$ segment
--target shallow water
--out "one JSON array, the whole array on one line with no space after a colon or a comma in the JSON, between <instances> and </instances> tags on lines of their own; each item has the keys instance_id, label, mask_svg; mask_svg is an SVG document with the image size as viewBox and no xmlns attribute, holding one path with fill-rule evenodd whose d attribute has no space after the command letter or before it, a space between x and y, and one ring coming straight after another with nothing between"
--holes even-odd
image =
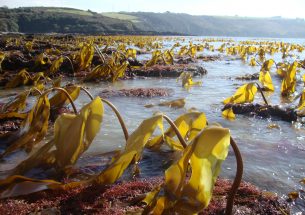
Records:
<instances>
[{"instance_id":1,"label":"shallow water","mask_svg":"<svg viewBox=\"0 0 305 215\"><path fill-rule=\"evenodd\" d=\"M209 122L217 122L230 129L241 151L244 162L244 171L243 180L250 182L265 190L275 192L280 196L301 188L299 181L305 177L305 130L304 125L300 127L288 122L238 115L235 121L228 121L222 118L221 113L223 99L232 95L238 86L248 82L234 80L235 77L248 73L259 72L260 66L251 67L237 59L225 57L221 60L213 62L201 62L200 65L207 69L208 74L202 77L194 78L195 81L201 80L204 85L197 87L192 87L189 91L181 87L180 83L177 83L175 78L152 78L120 81L113 83L85 84L94 96L104 89L116 89L142 87L165 87L173 90L172 95L168 97L146 98L115 97L109 99L118 109L123 117L130 133L140 124L142 120L151 116L155 111L161 111L174 119L188 109L194 107L206 114ZM110 109L106 107L105 114L100 132L97 136L89 149L82 157L78 163L79 166L88 166L90 162L102 162L96 160L99 154L110 151L124 148L125 142L121 127ZM174 155L165 150L159 153L146 151L140 164L142 177L162 175L164 170L168 165L168 158L174 159ZM161 107L145 108L144 105L154 103L154 104L179 98L186 98L185 108L179 109L172 109L168 107ZM276 76L274 67L271 74L275 88L275 93L268 95L268 101L272 104L288 105L280 98L280 79ZM235 172L235 159L232 150L223 165L222 177L234 178ZM23 156L21 153L18 159L10 155L6 160L6 165L1 167L3 171L11 168ZM82 94L76 103L79 108L90 100L86 95ZM305 40L287 39L281 39L286 42L297 42L304 45ZM262 103L262 97L257 93L254 103ZM271 57L277 62L281 61L281 57L278 53ZM268 129L269 123L276 123L280 128ZM297 205L294 211L305 210L303 206ZM138 59L148 59L150 55L140 55ZM174 41L169 41L164 48L171 47ZM187 39L184 43L188 44L188 39L194 39L200 41L199 37ZM245 40L250 38L235 38L236 41ZM203 54L219 54L211 52L204 51ZM299 59L305 59L305 54L301 54ZM300 83L297 92L302 90ZM215 43L216 47L222 43ZM288 58L290 62L295 58ZM303 69L301 74L305 74Z\"/></svg>"}]
</instances>

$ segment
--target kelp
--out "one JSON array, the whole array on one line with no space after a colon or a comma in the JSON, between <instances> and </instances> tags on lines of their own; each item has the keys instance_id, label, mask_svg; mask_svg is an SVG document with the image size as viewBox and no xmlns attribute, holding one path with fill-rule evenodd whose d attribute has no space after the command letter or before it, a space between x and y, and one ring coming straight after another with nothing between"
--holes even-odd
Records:
<instances>
[{"instance_id":1,"label":"kelp","mask_svg":"<svg viewBox=\"0 0 305 215\"><path fill-rule=\"evenodd\" d=\"M295 92L296 84L296 77L297 69L298 65L299 65L297 61L296 61L289 65L288 70L284 73L282 82L281 87L281 93L284 97L285 96L289 95Z\"/></svg>"},{"instance_id":2,"label":"kelp","mask_svg":"<svg viewBox=\"0 0 305 215\"><path fill-rule=\"evenodd\" d=\"M190 201L177 204L184 207L173 206L176 209L182 210L194 201L198 201L201 205L193 209L197 211L205 207L208 203L211 196L212 189L221 164L220 160L224 159L227 152L223 152L227 140L224 139L223 134L226 133L225 138L231 138L227 129L212 126L202 130L206 125L206 119L204 114L199 112L190 112L178 118L175 122L178 129L174 128L175 132L180 131L183 137L189 140L190 143L185 150L182 148L184 154L181 159L186 161L183 173L176 172L175 164L170 167L166 172L165 190L170 190L182 198L183 196L193 197ZM43 146L29 158L16 167L14 173L23 173L34 167L39 163L44 162L54 163L60 169L64 169L74 164L82 153L88 148L99 128L102 118L102 100L98 97L87 105L76 115L63 115L55 121L54 139ZM128 166L133 163L137 163L141 157L144 148L148 143L149 139L157 127L160 127L163 134L163 115L156 115L142 122L140 126L128 137L125 149L118 155L114 159L101 173L84 181L65 184L49 180L38 180L16 175L11 176L6 179L0 181L2 188L1 197L21 195L44 189L56 189L60 188L67 189L70 187L93 183L104 184L114 183L123 173ZM184 178L183 177L186 173L189 159L193 170L193 174L189 182L184 186ZM190 190L194 183L203 188L195 191L207 196L197 198ZM163 135L173 138L173 130L169 128ZM210 176L210 170L206 162L214 162L213 172ZM172 180L181 173L180 181L176 181L177 185L172 185ZM184 187L182 193L177 192L176 186ZM197 177L205 178L198 185ZM204 143L209 144L204 147L200 146ZM215 155L217 159L212 159ZM26 184L30 185L27 189ZM170 207L172 204L166 205ZM204 157L197 157L197 155ZM22 190L15 190L18 188ZM51 149L55 146L54 150Z\"/></svg>"},{"instance_id":3,"label":"kelp","mask_svg":"<svg viewBox=\"0 0 305 215\"><path fill-rule=\"evenodd\" d=\"M24 69L22 70L15 76L14 77L14 78L5 85L5 88L14 88L19 86L28 84L31 80L31 77L29 73Z\"/></svg>"},{"instance_id":4,"label":"kelp","mask_svg":"<svg viewBox=\"0 0 305 215\"><path fill-rule=\"evenodd\" d=\"M87 150L100 128L103 115L103 105L101 99L98 97L82 108L78 115L66 114L60 115L56 120L54 126L54 138L39 149L27 159L19 164L14 170L14 174L22 174L37 166L44 164L55 165L58 170L64 170L74 164L82 153ZM56 147L53 151L52 147Z\"/></svg>"},{"instance_id":5,"label":"kelp","mask_svg":"<svg viewBox=\"0 0 305 215\"><path fill-rule=\"evenodd\" d=\"M149 104L144 106L144 107L149 108L153 107L154 106L167 106L173 108L183 108L185 105L185 99L183 98L179 99L177 99L175 100L162 102L158 104L154 105L155 104Z\"/></svg>"},{"instance_id":6,"label":"kelp","mask_svg":"<svg viewBox=\"0 0 305 215\"><path fill-rule=\"evenodd\" d=\"M89 74L88 73L84 79L85 82L93 81L97 81L101 79L108 80L112 80L110 81L114 82L120 78L124 77L126 71L129 65L127 59L122 62L120 62L119 58L120 58L119 54L114 54L108 61L103 64L96 66Z\"/></svg>"},{"instance_id":7,"label":"kelp","mask_svg":"<svg viewBox=\"0 0 305 215\"><path fill-rule=\"evenodd\" d=\"M204 113L199 112L195 110L193 110L189 112L178 117L174 122L175 125L181 136L186 142L191 141L193 140L200 131L206 127L207 123L206 117ZM176 133L172 126L171 125L164 133L164 135L157 136L153 138L147 143L146 147L155 149L159 149L160 148L162 143L164 143L168 145L171 149L178 150L183 150L183 146L181 145L180 141L175 140Z\"/></svg>"},{"instance_id":8,"label":"kelp","mask_svg":"<svg viewBox=\"0 0 305 215\"><path fill-rule=\"evenodd\" d=\"M0 51L0 73L2 73L2 66L1 66L4 59L6 55L5 54L5 53Z\"/></svg>"},{"instance_id":9,"label":"kelp","mask_svg":"<svg viewBox=\"0 0 305 215\"><path fill-rule=\"evenodd\" d=\"M50 104L51 108L60 108L64 106L65 105L69 104L70 102L69 98L67 97L63 91L58 91L54 96L50 98ZM80 86L74 85L69 85L64 88L67 91L71 97L73 101L77 99L79 95L80 91Z\"/></svg>"},{"instance_id":10,"label":"kelp","mask_svg":"<svg viewBox=\"0 0 305 215\"><path fill-rule=\"evenodd\" d=\"M14 136L14 141L5 143L9 145L6 149L1 155L1 158L11 153L16 150L24 147L27 151L31 151L34 145L40 142L44 137L47 131L48 127L48 121L50 113L50 104L47 95L42 95L38 100L36 104L28 114L27 117L23 123L21 128L16 133L12 134Z\"/></svg>"},{"instance_id":11,"label":"kelp","mask_svg":"<svg viewBox=\"0 0 305 215\"><path fill-rule=\"evenodd\" d=\"M124 170L128 167L131 162L137 162L140 158L142 154L144 148L149 139L157 127L159 127L163 130L162 118L163 119L162 115L157 115L143 121L140 125L129 137L126 144L124 151L120 153L112 163L100 174L93 178L94 182L101 184L108 184L113 183L123 174Z\"/></svg>"},{"instance_id":12,"label":"kelp","mask_svg":"<svg viewBox=\"0 0 305 215\"><path fill-rule=\"evenodd\" d=\"M256 88L255 83L250 83L246 84L237 89L237 90L233 96L226 99L222 102L225 104L231 103L236 104L241 103L252 102L257 91L257 86Z\"/></svg>"},{"instance_id":13,"label":"kelp","mask_svg":"<svg viewBox=\"0 0 305 215\"><path fill-rule=\"evenodd\" d=\"M25 109L26 105L26 100L30 92L31 91L24 91L18 95L12 100L7 103L4 104L1 108L1 112L16 112L23 111Z\"/></svg>"},{"instance_id":14,"label":"kelp","mask_svg":"<svg viewBox=\"0 0 305 215\"><path fill-rule=\"evenodd\" d=\"M59 57L55 60L53 61L48 74L46 75L53 75L57 72L64 61L64 57L62 56Z\"/></svg>"},{"instance_id":15,"label":"kelp","mask_svg":"<svg viewBox=\"0 0 305 215\"><path fill-rule=\"evenodd\" d=\"M217 177L220 172L221 163L226 157L228 153L228 148L230 144L230 135L229 130L215 125L213 126L209 126L202 131L198 135L188 146L184 151L182 157L165 171L164 195L160 193L160 188L158 187L153 191L148 196L144 201L148 206L146 209L145 214L150 211L154 214L170 213L187 214L192 214L197 213L208 206L210 200L212 195L213 187ZM190 179L186 182L187 172L191 171Z\"/></svg>"},{"instance_id":16,"label":"kelp","mask_svg":"<svg viewBox=\"0 0 305 215\"><path fill-rule=\"evenodd\" d=\"M180 79L182 82L182 87L186 88L190 88L192 86L197 86L195 85L199 86L203 84L202 83L201 81L195 82L193 82L192 78L192 74L189 72L182 72L178 78L177 79L177 83Z\"/></svg>"},{"instance_id":17,"label":"kelp","mask_svg":"<svg viewBox=\"0 0 305 215\"><path fill-rule=\"evenodd\" d=\"M262 83L264 91L265 90L270 91L274 91L274 87L272 81L269 71L265 71L261 70L260 73L259 77L259 81Z\"/></svg>"},{"instance_id":18,"label":"kelp","mask_svg":"<svg viewBox=\"0 0 305 215\"><path fill-rule=\"evenodd\" d=\"M234 112L232 108L229 108L222 111L222 116L226 119L230 120L234 120L236 118Z\"/></svg>"},{"instance_id":19,"label":"kelp","mask_svg":"<svg viewBox=\"0 0 305 215\"><path fill-rule=\"evenodd\" d=\"M99 130L103 115L103 105L101 99L98 97L91 102L82 108L78 115L67 114L63 114L59 116L55 122L54 129L54 144L56 148L54 153L57 166L61 168L75 164L81 154L88 149L94 138Z\"/></svg>"},{"instance_id":20,"label":"kelp","mask_svg":"<svg viewBox=\"0 0 305 215\"><path fill-rule=\"evenodd\" d=\"M83 43L82 45L81 43L81 47L77 57L78 65L78 71L81 71L87 69L91 64L93 58L94 52L94 46L90 43Z\"/></svg>"}]
</instances>

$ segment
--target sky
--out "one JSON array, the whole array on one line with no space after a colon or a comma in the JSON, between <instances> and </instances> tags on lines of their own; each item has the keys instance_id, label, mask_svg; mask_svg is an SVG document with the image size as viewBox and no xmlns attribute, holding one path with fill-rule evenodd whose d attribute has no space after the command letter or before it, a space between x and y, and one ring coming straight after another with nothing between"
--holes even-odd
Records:
<instances>
[{"instance_id":1,"label":"sky","mask_svg":"<svg viewBox=\"0 0 305 215\"><path fill-rule=\"evenodd\" d=\"M177 13L186 13L194 15L209 15L232 16L261 17L268 17L279 16L287 18L305 18L305 0L0 0L0 6L7 6L10 8L30 6L44 6L69 7L86 10L91 10L97 12L117 12L121 11L134 12L140 11L147 12L165 12L167 11Z\"/></svg>"}]
</instances>

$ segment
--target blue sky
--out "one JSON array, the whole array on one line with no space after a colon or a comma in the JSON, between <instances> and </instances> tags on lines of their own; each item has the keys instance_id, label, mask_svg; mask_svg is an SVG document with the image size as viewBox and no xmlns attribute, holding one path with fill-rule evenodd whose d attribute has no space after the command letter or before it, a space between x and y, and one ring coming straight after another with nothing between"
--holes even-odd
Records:
<instances>
[{"instance_id":1,"label":"blue sky","mask_svg":"<svg viewBox=\"0 0 305 215\"><path fill-rule=\"evenodd\" d=\"M265 17L280 16L290 18L305 18L305 0L0 0L0 7L5 5L11 8L15 7L32 6L47 6L70 7L86 10L89 9L96 12L109 12L126 11L131 12L136 11L163 12L167 11L179 13L186 13L196 15L220 15L258 17Z\"/></svg>"}]
</instances>

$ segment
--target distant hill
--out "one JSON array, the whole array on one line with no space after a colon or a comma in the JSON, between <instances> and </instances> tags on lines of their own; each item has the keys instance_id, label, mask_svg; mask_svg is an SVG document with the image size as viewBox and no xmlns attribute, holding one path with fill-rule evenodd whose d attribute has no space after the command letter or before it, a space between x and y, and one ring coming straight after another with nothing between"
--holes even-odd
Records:
<instances>
[{"instance_id":1,"label":"distant hill","mask_svg":"<svg viewBox=\"0 0 305 215\"><path fill-rule=\"evenodd\" d=\"M305 23L304 19L285 19L280 17L266 18L226 17L228 16L196 16L185 14L169 13L131 12L109 13L104 13L100 14L89 10L87 11L69 8L43 7L27 7L14 9L0 8L0 32L44 33L49 33L53 32L60 33L108 34L140 34L195 35L218 36L239 36L262 37L294 37L305 38Z\"/></svg>"},{"instance_id":2,"label":"distant hill","mask_svg":"<svg viewBox=\"0 0 305 215\"><path fill-rule=\"evenodd\" d=\"M221 36L271 37L298 37L305 38L305 19L285 19L280 17L266 18L258 18L219 16L195 16L187 14L181 14L167 12L163 13L137 12L130 13L124 12L119 13L103 13L103 15L133 22L136 27L144 31L147 30L160 32L167 31L182 33L192 35Z\"/></svg>"}]
</instances>

